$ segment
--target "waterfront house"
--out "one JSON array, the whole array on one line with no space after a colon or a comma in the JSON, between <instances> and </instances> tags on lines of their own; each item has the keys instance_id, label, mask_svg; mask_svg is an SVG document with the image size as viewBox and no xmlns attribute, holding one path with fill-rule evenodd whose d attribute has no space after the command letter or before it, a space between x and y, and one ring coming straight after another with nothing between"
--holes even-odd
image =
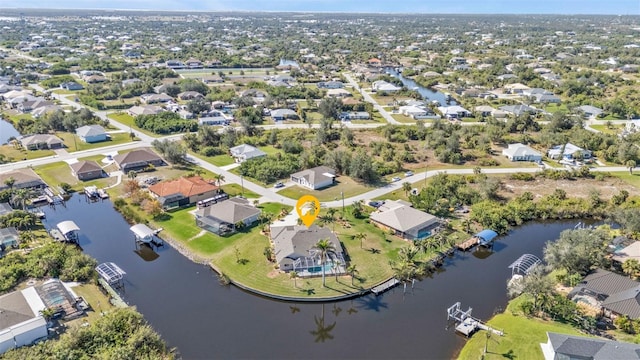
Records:
<instances>
[{"instance_id":1,"label":"waterfront house","mask_svg":"<svg viewBox=\"0 0 640 360\"><path fill-rule=\"evenodd\" d=\"M401 90L401 88L395 85L383 80L377 80L372 83L372 90L375 92L380 92L393 93Z\"/></svg>"},{"instance_id":2,"label":"waterfront house","mask_svg":"<svg viewBox=\"0 0 640 360\"><path fill-rule=\"evenodd\" d=\"M614 319L619 316L627 316L631 319L640 319L640 283L625 276L601 269L597 269L588 275L570 292L569 296L572 300L585 302L595 307L599 308L604 316Z\"/></svg>"},{"instance_id":3,"label":"waterfront house","mask_svg":"<svg viewBox=\"0 0 640 360\"><path fill-rule=\"evenodd\" d=\"M516 143L514 144L509 144L507 148L502 151L502 154L512 161L519 161L542 162L542 155L528 146L520 143Z\"/></svg>"},{"instance_id":4,"label":"waterfront house","mask_svg":"<svg viewBox=\"0 0 640 360\"><path fill-rule=\"evenodd\" d=\"M220 192L219 187L213 184L213 181L207 181L199 176L193 176L191 177L183 177L176 179L163 181L153 185L148 188L151 195L158 199L163 208L172 208L194 204L199 201L214 197Z\"/></svg>"},{"instance_id":5,"label":"waterfront house","mask_svg":"<svg viewBox=\"0 0 640 360\"><path fill-rule=\"evenodd\" d=\"M552 147L548 152L547 156L552 159L558 159L573 160L579 153L581 156L581 158L588 159L592 157L592 151L586 150L571 143L567 143L566 145L557 145Z\"/></svg>"},{"instance_id":6,"label":"waterfront house","mask_svg":"<svg viewBox=\"0 0 640 360\"><path fill-rule=\"evenodd\" d=\"M334 169L326 166L319 166L314 168L303 170L290 175L290 180L299 185L313 190L317 190L335 184L336 173Z\"/></svg>"},{"instance_id":7,"label":"waterfront house","mask_svg":"<svg viewBox=\"0 0 640 360\"><path fill-rule=\"evenodd\" d=\"M611 359L623 359L627 360L640 359L640 345L608 340L600 338L577 336L547 332L547 342L540 344L541 349L545 360L576 359L608 360Z\"/></svg>"},{"instance_id":8,"label":"waterfront house","mask_svg":"<svg viewBox=\"0 0 640 360\"><path fill-rule=\"evenodd\" d=\"M614 252L612 258L613 261L623 264L626 260L633 259L640 261L640 241L635 241L627 246L621 249Z\"/></svg>"},{"instance_id":9,"label":"waterfront house","mask_svg":"<svg viewBox=\"0 0 640 360\"><path fill-rule=\"evenodd\" d=\"M37 135L25 136L18 139L23 147L24 148L29 150L52 149L59 149L64 147L63 141L54 135L48 134L35 134Z\"/></svg>"},{"instance_id":10,"label":"waterfront house","mask_svg":"<svg viewBox=\"0 0 640 360\"><path fill-rule=\"evenodd\" d=\"M4 251L10 247L17 247L19 243L19 233L15 227L8 227L6 228L0 228L0 252Z\"/></svg>"},{"instance_id":11,"label":"waterfront house","mask_svg":"<svg viewBox=\"0 0 640 360\"><path fill-rule=\"evenodd\" d=\"M47 322L39 312L47 308L33 286L28 288L8 293L0 296L0 311L3 315L0 319L0 354L13 349L32 344L37 340L48 338Z\"/></svg>"},{"instance_id":12,"label":"waterfront house","mask_svg":"<svg viewBox=\"0 0 640 360\"><path fill-rule=\"evenodd\" d=\"M327 273L337 270L339 274L344 273L346 263L344 259L342 246L336 235L327 228L318 227L314 225L309 228L299 225L279 226L277 221L270 228L271 239L274 246L274 254L280 270L287 271L296 271L299 276L320 276L321 272L320 253L313 247L322 239L328 239L332 244L336 251L327 259L325 271ZM332 266L334 264L340 264L336 267Z\"/></svg>"},{"instance_id":13,"label":"waterfront house","mask_svg":"<svg viewBox=\"0 0 640 360\"><path fill-rule=\"evenodd\" d=\"M439 226L439 221L435 216L419 210L412 207L410 203L400 200L393 201L387 200L380 206L376 212L370 214L370 219L373 224L384 230L392 231L398 236L404 239L415 240L422 239L430 236L435 229Z\"/></svg>"},{"instance_id":14,"label":"waterfront house","mask_svg":"<svg viewBox=\"0 0 640 360\"><path fill-rule=\"evenodd\" d=\"M31 99L20 102L16 105L17 110L23 113L28 113L39 108L44 107L56 105L54 103L45 99L41 97L37 97L32 99Z\"/></svg>"},{"instance_id":15,"label":"waterfront house","mask_svg":"<svg viewBox=\"0 0 640 360\"><path fill-rule=\"evenodd\" d=\"M103 177L103 169L94 161L85 161L83 160L69 165L71 169L73 175L79 180L85 181Z\"/></svg>"},{"instance_id":16,"label":"waterfront house","mask_svg":"<svg viewBox=\"0 0 640 360\"><path fill-rule=\"evenodd\" d=\"M232 157L239 163L251 159L259 157L266 156L267 154L261 150L251 145L245 144L240 145L236 146L229 149Z\"/></svg>"},{"instance_id":17,"label":"waterfront house","mask_svg":"<svg viewBox=\"0 0 640 360\"><path fill-rule=\"evenodd\" d=\"M242 223L242 226L251 226L258 220L261 210L252 205L247 199L241 198L231 198L231 199L213 204L209 206L200 208L195 212L196 222L197 226L218 235L224 235L232 233L237 230L236 226Z\"/></svg>"},{"instance_id":18,"label":"waterfront house","mask_svg":"<svg viewBox=\"0 0 640 360\"><path fill-rule=\"evenodd\" d=\"M149 165L160 166L164 164L163 159L150 149L137 149L126 153L116 155L113 158L119 169L125 174L131 171L137 171L142 170Z\"/></svg>"},{"instance_id":19,"label":"waterfront house","mask_svg":"<svg viewBox=\"0 0 640 360\"><path fill-rule=\"evenodd\" d=\"M60 110L60 111L64 111L64 108L58 105L43 105L45 106L40 106L32 110L31 113L34 118L39 118L50 113L53 113Z\"/></svg>"},{"instance_id":20,"label":"waterfront house","mask_svg":"<svg viewBox=\"0 0 640 360\"><path fill-rule=\"evenodd\" d=\"M0 174L0 191L10 188L5 182L10 178L14 180L12 187L15 189L25 189L29 188L36 189L40 189L46 187L46 185L42 179L30 168L23 168L1 173Z\"/></svg>"},{"instance_id":21,"label":"waterfront house","mask_svg":"<svg viewBox=\"0 0 640 360\"><path fill-rule=\"evenodd\" d=\"M76 129L76 133L82 142L91 143L105 141L108 139L108 135L103 127L99 125L86 125Z\"/></svg>"}]
</instances>

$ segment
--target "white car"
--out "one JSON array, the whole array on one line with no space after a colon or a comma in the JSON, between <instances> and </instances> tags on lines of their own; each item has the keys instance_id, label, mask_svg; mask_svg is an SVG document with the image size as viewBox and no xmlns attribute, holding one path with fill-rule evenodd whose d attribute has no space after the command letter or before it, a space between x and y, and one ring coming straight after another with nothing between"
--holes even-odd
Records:
<instances>
[{"instance_id":1,"label":"white car","mask_svg":"<svg viewBox=\"0 0 640 360\"><path fill-rule=\"evenodd\" d=\"M399 177L393 177L392 180L394 182L400 181L402 179Z\"/></svg>"},{"instance_id":2,"label":"white car","mask_svg":"<svg viewBox=\"0 0 640 360\"><path fill-rule=\"evenodd\" d=\"M415 174L411 171L407 171L406 173L405 171L405 177L409 177L414 175Z\"/></svg>"}]
</instances>

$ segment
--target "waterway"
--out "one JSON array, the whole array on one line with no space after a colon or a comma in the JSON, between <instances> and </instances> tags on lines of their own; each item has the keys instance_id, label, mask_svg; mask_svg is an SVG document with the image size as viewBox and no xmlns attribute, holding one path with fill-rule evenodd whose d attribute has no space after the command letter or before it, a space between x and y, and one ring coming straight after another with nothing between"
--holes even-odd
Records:
<instances>
[{"instance_id":1,"label":"waterway","mask_svg":"<svg viewBox=\"0 0 640 360\"><path fill-rule=\"evenodd\" d=\"M0 118L0 145L5 144L8 142L9 138L14 137L19 137L20 133L14 128L13 124L1 117Z\"/></svg>"},{"instance_id":2,"label":"waterway","mask_svg":"<svg viewBox=\"0 0 640 360\"><path fill-rule=\"evenodd\" d=\"M506 267L525 252L540 256L544 242L557 238L561 231L573 227L576 222L531 223L517 228L508 235L497 239L493 252L459 253L448 259L440 272L407 288L406 294L400 286L378 297L371 295L352 300L322 304L299 304L274 301L250 294L236 288L219 286L216 275L206 266L191 262L168 245L160 248L154 253L148 250L139 255L129 226L113 208L110 201L88 203L82 195L73 195L66 207L46 208L45 226L50 227L63 220L73 220L80 228L80 244L84 251L101 262L113 261L127 272L123 297L125 301L137 308L170 345L178 348L184 359L237 358L297 358L329 359L350 358L385 359L448 359L454 357L467 340L447 328L446 308L459 300L464 307L473 306L473 316L486 320L507 304L506 284L511 271Z\"/></svg>"},{"instance_id":3,"label":"waterway","mask_svg":"<svg viewBox=\"0 0 640 360\"><path fill-rule=\"evenodd\" d=\"M447 96L445 93L421 86L411 79L403 76L393 68L385 68L386 73L402 81L403 85L409 89L413 89L419 92L426 100L431 101L436 100L443 106L447 106ZM457 104L455 100L451 99L448 103L450 105L455 105Z\"/></svg>"}]
</instances>

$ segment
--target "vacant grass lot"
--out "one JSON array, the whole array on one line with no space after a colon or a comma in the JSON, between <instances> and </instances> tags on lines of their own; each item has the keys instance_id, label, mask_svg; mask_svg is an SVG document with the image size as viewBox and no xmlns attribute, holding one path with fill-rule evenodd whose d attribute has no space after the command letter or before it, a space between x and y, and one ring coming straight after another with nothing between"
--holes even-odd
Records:
<instances>
[{"instance_id":1,"label":"vacant grass lot","mask_svg":"<svg viewBox=\"0 0 640 360\"><path fill-rule=\"evenodd\" d=\"M574 335L583 335L569 325L557 322L540 320L535 318L528 318L519 314L518 307L522 300L522 296L510 302L505 312L496 316L487 323L491 326L502 331L506 334L502 337L494 335L488 340L487 353L483 359L516 359L520 360L533 359L542 359L543 355L539 344L547 342L546 332L553 332ZM466 344L457 359L481 359L487 339L485 331L479 331Z\"/></svg>"},{"instance_id":2,"label":"vacant grass lot","mask_svg":"<svg viewBox=\"0 0 640 360\"><path fill-rule=\"evenodd\" d=\"M346 198L361 194L374 189L374 186L369 186L358 182L347 176L341 176L336 178L336 184L326 188L318 190L313 190L297 185L289 187L278 192L279 194L292 199L297 199L304 195L313 195L320 201L332 201L337 199L341 199L343 195Z\"/></svg>"},{"instance_id":3,"label":"vacant grass lot","mask_svg":"<svg viewBox=\"0 0 640 360\"><path fill-rule=\"evenodd\" d=\"M221 186L222 190L230 196L232 197L234 196L238 196L242 195L246 198L249 199L253 199L258 198L261 196L245 188L242 192L242 187L237 184L233 183L231 184L224 184Z\"/></svg>"},{"instance_id":4,"label":"vacant grass lot","mask_svg":"<svg viewBox=\"0 0 640 360\"><path fill-rule=\"evenodd\" d=\"M110 140L104 141L103 142L89 143L84 142L76 135L71 133L65 132L57 132L56 135L62 139L63 139L68 151L71 152L87 150L108 146L121 144L131 142L130 134L126 133L114 133L110 134Z\"/></svg>"},{"instance_id":5,"label":"vacant grass lot","mask_svg":"<svg viewBox=\"0 0 640 360\"><path fill-rule=\"evenodd\" d=\"M406 116L402 114L391 114L392 117L399 122L404 123L415 123L416 121L412 118L408 116Z\"/></svg>"},{"instance_id":6,"label":"vacant grass lot","mask_svg":"<svg viewBox=\"0 0 640 360\"><path fill-rule=\"evenodd\" d=\"M7 162L13 162L51 156L55 154L53 150L31 150L17 149L11 145L0 145L0 155L4 156Z\"/></svg>"},{"instance_id":7,"label":"vacant grass lot","mask_svg":"<svg viewBox=\"0 0 640 360\"><path fill-rule=\"evenodd\" d=\"M160 135L141 129L136 126L134 119L131 115L123 112L118 112L112 113L106 115L111 119L128 126L133 130L138 131L150 136L155 137L159 137Z\"/></svg>"},{"instance_id":8,"label":"vacant grass lot","mask_svg":"<svg viewBox=\"0 0 640 360\"><path fill-rule=\"evenodd\" d=\"M629 184L634 186L640 189L640 170L637 169L632 175L628 172L612 172L611 174L621 179Z\"/></svg>"},{"instance_id":9,"label":"vacant grass lot","mask_svg":"<svg viewBox=\"0 0 640 360\"><path fill-rule=\"evenodd\" d=\"M600 125L591 125L590 127L594 129L603 133L608 134L616 135L620 133L625 126L621 124L615 124L610 127L606 125Z\"/></svg>"},{"instance_id":10,"label":"vacant grass lot","mask_svg":"<svg viewBox=\"0 0 640 360\"><path fill-rule=\"evenodd\" d=\"M66 162L57 162L36 167L33 170L50 186L55 187L63 183L71 184L74 191L82 191L84 187L94 185L100 188L112 185L116 183L116 178L104 178L87 181L80 181L71 174L71 170L69 166Z\"/></svg>"}]
</instances>

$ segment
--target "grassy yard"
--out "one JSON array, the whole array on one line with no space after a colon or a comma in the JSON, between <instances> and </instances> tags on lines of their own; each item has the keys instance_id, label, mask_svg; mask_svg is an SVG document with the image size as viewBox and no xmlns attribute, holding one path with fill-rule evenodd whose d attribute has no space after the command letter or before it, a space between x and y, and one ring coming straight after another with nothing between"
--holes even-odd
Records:
<instances>
[{"instance_id":1,"label":"grassy yard","mask_svg":"<svg viewBox=\"0 0 640 360\"><path fill-rule=\"evenodd\" d=\"M85 187L94 185L100 188L103 188L116 183L116 178L104 178L87 181L80 181L71 174L71 170L69 166L66 162L57 162L39 166L34 168L34 171L50 186L55 187L62 183L69 183L75 191L81 191Z\"/></svg>"},{"instance_id":2,"label":"grassy yard","mask_svg":"<svg viewBox=\"0 0 640 360\"><path fill-rule=\"evenodd\" d=\"M548 112L553 113L560 111L566 112L567 113L569 112L567 107L566 104L555 104L551 103L544 106L543 105L543 110Z\"/></svg>"},{"instance_id":3,"label":"grassy yard","mask_svg":"<svg viewBox=\"0 0 640 360\"><path fill-rule=\"evenodd\" d=\"M109 301L109 297L100 291L99 285L93 284L84 284L72 288L77 295L83 297L91 307L91 310L86 311L87 317L81 317L80 319L72 321L72 324L77 321L82 322L88 321L89 323L101 317L101 312L107 312L115 308Z\"/></svg>"},{"instance_id":4,"label":"grassy yard","mask_svg":"<svg viewBox=\"0 0 640 360\"><path fill-rule=\"evenodd\" d=\"M624 127L625 126L620 124L616 124L611 126L611 128L606 125L591 125L590 127L603 133L608 134L616 135L619 134Z\"/></svg>"},{"instance_id":5,"label":"grassy yard","mask_svg":"<svg viewBox=\"0 0 640 360\"><path fill-rule=\"evenodd\" d=\"M54 151L50 150L31 150L17 149L11 145L0 145L0 155L4 156L7 162L13 162L17 161L26 160L55 155Z\"/></svg>"},{"instance_id":6,"label":"grassy yard","mask_svg":"<svg viewBox=\"0 0 640 360\"><path fill-rule=\"evenodd\" d=\"M227 154L223 154L214 156L205 156L201 154L192 153L207 162L214 165L219 167L233 164L234 160L231 156Z\"/></svg>"},{"instance_id":7,"label":"grassy yard","mask_svg":"<svg viewBox=\"0 0 640 360\"><path fill-rule=\"evenodd\" d=\"M636 187L640 189L640 171L636 170L632 175L628 172L612 172L611 174L614 176L619 178L627 183Z\"/></svg>"},{"instance_id":8,"label":"grassy yard","mask_svg":"<svg viewBox=\"0 0 640 360\"><path fill-rule=\"evenodd\" d=\"M364 193L373 189L373 186L369 186L359 183L347 176L341 176L336 178L336 185L319 190L311 190L297 185L289 187L278 192L279 194L292 199L297 199L304 195L313 195L320 201L332 201L337 199L341 199L343 195L347 198Z\"/></svg>"},{"instance_id":9,"label":"grassy yard","mask_svg":"<svg viewBox=\"0 0 640 360\"><path fill-rule=\"evenodd\" d=\"M238 196L242 194L244 194L243 196L248 199L253 199L258 198L261 196L245 188L243 193L241 186L237 184L233 183L231 184L223 184L221 187L225 193L229 194L229 196Z\"/></svg>"},{"instance_id":10,"label":"grassy yard","mask_svg":"<svg viewBox=\"0 0 640 360\"><path fill-rule=\"evenodd\" d=\"M582 335L569 325L551 321L545 321L520 315L517 309L522 300L520 297L510 302L505 313L497 315L487 323L492 327L504 331L504 337L492 336L488 341L487 353L483 359L542 359L543 355L539 344L547 341L546 331L574 335ZM466 344L457 359L481 359L487 339L483 330L474 335Z\"/></svg>"},{"instance_id":11,"label":"grassy yard","mask_svg":"<svg viewBox=\"0 0 640 360\"><path fill-rule=\"evenodd\" d=\"M114 113L111 113L106 116L111 119L128 126L133 130L138 131L150 136L155 137L159 137L160 135L141 129L136 126L134 119L131 115L123 112L118 112Z\"/></svg>"},{"instance_id":12,"label":"grassy yard","mask_svg":"<svg viewBox=\"0 0 640 360\"><path fill-rule=\"evenodd\" d=\"M392 117L396 120L402 123L415 123L416 121L416 120L408 116L401 114L391 114Z\"/></svg>"},{"instance_id":13,"label":"grassy yard","mask_svg":"<svg viewBox=\"0 0 640 360\"><path fill-rule=\"evenodd\" d=\"M65 132L57 132L56 135L62 139L63 139L68 151L71 152L87 150L108 146L121 144L131 142L130 134L126 133L116 133L110 134L110 140L104 141L103 142L89 143L84 142L76 135L71 133Z\"/></svg>"},{"instance_id":14,"label":"grassy yard","mask_svg":"<svg viewBox=\"0 0 640 360\"><path fill-rule=\"evenodd\" d=\"M356 265L358 272L352 286L350 275L346 275L337 277L330 274L326 274L326 287L322 287L322 277L298 279L294 282L288 275L274 268L274 264L267 261L263 253L265 247L269 246L269 240L265 235L261 235L257 227L242 236L235 235L224 240L225 244L214 257L213 264L235 282L270 293L293 297L320 297L339 296L369 288L389 278L393 273L389 263L389 259L395 259L400 248L407 246L408 242L395 238L387 237L383 231L371 225L366 223L364 219L354 219L348 210L346 216L348 223L335 223L335 231L351 260L350 263ZM359 241L353 239L353 235L362 232L368 236L362 243L362 248ZM237 261L238 258L247 260L243 263Z\"/></svg>"}]
</instances>

